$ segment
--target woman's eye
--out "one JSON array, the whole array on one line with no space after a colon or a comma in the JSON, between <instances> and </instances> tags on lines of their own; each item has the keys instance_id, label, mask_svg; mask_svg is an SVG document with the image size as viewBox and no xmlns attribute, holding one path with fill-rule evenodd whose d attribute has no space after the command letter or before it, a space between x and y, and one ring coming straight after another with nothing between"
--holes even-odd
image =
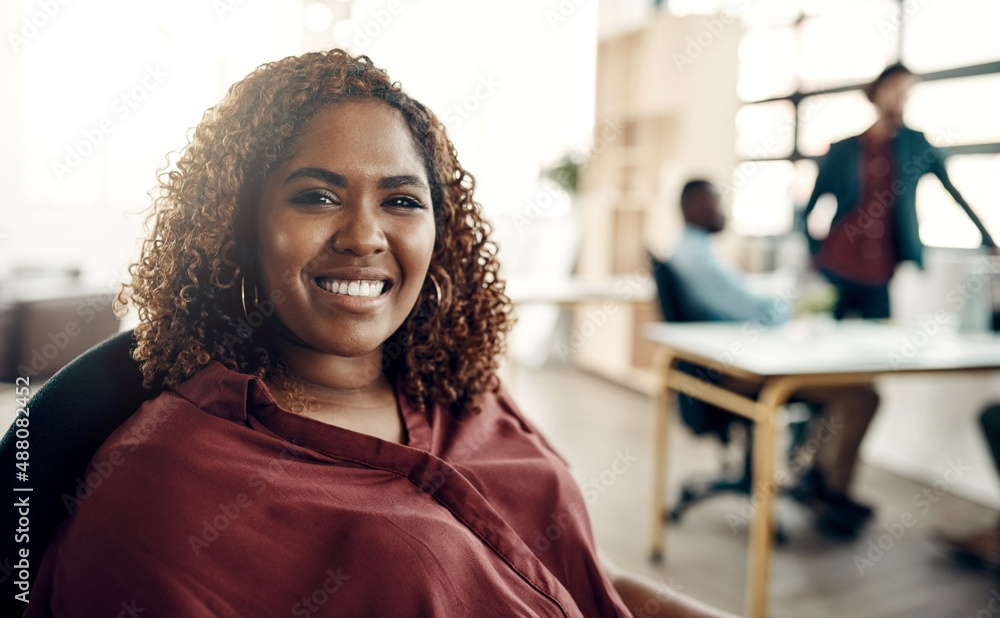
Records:
<instances>
[{"instance_id":1,"label":"woman's eye","mask_svg":"<svg viewBox=\"0 0 1000 618\"><path fill-rule=\"evenodd\" d=\"M385 204L389 206L408 208L424 208L424 205L419 201L411 197L405 196L397 196L388 199Z\"/></svg>"},{"instance_id":2,"label":"woman's eye","mask_svg":"<svg viewBox=\"0 0 1000 618\"><path fill-rule=\"evenodd\" d=\"M338 203L337 198L332 194L325 191L314 190L302 193L292 198L291 202L298 204L311 204L332 205Z\"/></svg>"}]
</instances>

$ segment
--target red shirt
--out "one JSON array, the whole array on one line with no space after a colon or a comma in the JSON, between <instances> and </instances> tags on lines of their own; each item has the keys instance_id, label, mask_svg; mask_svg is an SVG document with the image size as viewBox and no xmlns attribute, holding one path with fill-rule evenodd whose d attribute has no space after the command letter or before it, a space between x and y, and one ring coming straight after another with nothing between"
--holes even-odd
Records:
<instances>
[{"instance_id":1,"label":"red shirt","mask_svg":"<svg viewBox=\"0 0 1000 618\"><path fill-rule=\"evenodd\" d=\"M175 390L146 403L100 447L86 475L92 491L84 491L44 557L25 616L280 616L504 616L629 616L625 606L599 567L583 496L563 461L523 417L505 393L480 397L482 412L456 418L437 405L425 415L416 412L401 393L398 398L408 443L398 444L289 413L278 406L262 382L213 362Z\"/></svg>"},{"instance_id":2,"label":"red shirt","mask_svg":"<svg viewBox=\"0 0 1000 618\"><path fill-rule=\"evenodd\" d=\"M865 133L861 139L862 148L861 159L862 194L857 206L833 225L829 234L821 246L817 259L818 266L852 282L873 286L886 284L891 278L897 262L893 236L893 210L897 195L893 190L893 175L894 163L890 140L874 141Z\"/></svg>"}]
</instances>

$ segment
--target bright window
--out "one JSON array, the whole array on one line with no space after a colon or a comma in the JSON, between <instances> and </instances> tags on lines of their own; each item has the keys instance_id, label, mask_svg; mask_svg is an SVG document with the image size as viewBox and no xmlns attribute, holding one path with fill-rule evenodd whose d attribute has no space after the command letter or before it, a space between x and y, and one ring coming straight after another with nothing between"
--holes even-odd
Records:
<instances>
[{"instance_id":1,"label":"bright window","mask_svg":"<svg viewBox=\"0 0 1000 618\"><path fill-rule=\"evenodd\" d=\"M777 101L743 106L736 115L737 137L737 152L739 156L751 159L782 157L790 155L793 150L794 141L793 137L795 106L787 101Z\"/></svg>"},{"instance_id":2,"label":"bright window","mask_svg":"<svg viewBox=\"0 0 1000 618\"><path fill-rule=\"evenodd\" d=\"M924 72L946 70L954 67L972 65L1000 60L1000 38L997 34L997 25L1000 21L1000 3L995 0L909 0L901 4L904 28L902 61L917 72Z\"/></svg>"},{"instance_id":3,"label":"bright window","mask_svg":"<svg viewBox=\"0 0 1000 618\"><path fill-rule=\"evenodd\" d=\"M794 28L779 28L748 32L744 35L739 46L739 69L737 87L738 96L745 101L751 101L791 94L795 90L797 81L796 64L797 34Z\"/></svg>"},{"instance_id":4,"label":"bright window","mask_svg":"<svg viewBox=\"0 0 1000 618\"><path fill-rule=\"evenodd\" d=\"M850 91L841 93L823 94L804 98L799 107L799 151L806 156L817 156L825 153L831 143L861 133L874 121L876 116L872 107L860 91Z\"/></svg>"},{"instance_id":5,"label":"bright window","mask_svg":"<svg viewBox=\"0 0 1000 618\"><path fill-rule=\"evenodd\" d=\"M733 228L746 235L755 236L769 236L779 234L791 228L793 211L792 192L795 179L794 165L788 161L747 161L737 166L733 179L733 201L732 210Z\"/></svg>"},{"instance_id":6,"label":"bright window","mask_svg":"<svg viewBox=\"0 0 1000 618\"><path fill-rule=\"evenodd\" d=\"M921 240L927 245L964 247L973 248L981 244L981 234L955 201L945 190L936 177L929 175L921 179L917 191L917 205ZM947 163L949 177L965 199L975 211L996 241L1000 242L1000 195L996 190L996 179L1000 177L1000 155L957 155L950 158Z\"/></svg>"},{"instance_id":7,"label":"bright window","mask_svg":"<svg viewBox=\"0 0 1000 618\"><path fill-rule=\"evenodd\" d=\"M939 147L986 142L1000 142L1000 73L972 77L924 82L915 85L911 91L906 109L906 124L925 132L930 142Z\"/></svg>"},{"instance_id":8,"label":"bright window","mask_svg":"<svg viewBox=\"0 0 1000 618\"><path fill-rule=\"evenodd\" d=\"M900 59L925 80L912 88L905 115L907 125L925 133L930 142L944 150L953 182L978 213L994 237L1000 241L1000 206L994 184L1000 173L1000 39L994 31L1000 20L1000 3L995 0L765 0L751 5L742 16L746 30L740 48L738 95L746 103L737 114L737 153L747 161L735 170L742 183L734 193L733 229L744 235L781 234L792 231L793 210L807 202L815 177L815 159L826 153L831 143L861 133L876 119L875 111L861 91L884 67ZM917 201L921 238L928 246L974 247L980 243L978 231L935 178L925 177L918 186ZM825 226L820 220L830 214L827 203L811 225ZM795 144L787 144L788 137L795 136Z\"/></svg>"},{"instance_id":9,"label":"bright window","mask_svg":"<svg viewBox=\"0 0 1000 618\"><path fill-rule=\"evenodd\" d=\"M887 63L894 60L897 38L896 34L878 26L891 19L895 3L891 0L878 0L829 12L821 16L805 19L800 26L801 39L799 66L802 88L807 91L865 81L875 77Z\"/></svg>"}]
</instances>

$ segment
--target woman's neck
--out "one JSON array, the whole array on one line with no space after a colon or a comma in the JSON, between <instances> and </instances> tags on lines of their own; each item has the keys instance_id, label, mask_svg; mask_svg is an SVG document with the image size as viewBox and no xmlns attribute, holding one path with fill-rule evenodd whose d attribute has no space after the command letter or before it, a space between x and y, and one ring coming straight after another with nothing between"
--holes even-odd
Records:
<instances>
[{"instance_id":1,"label":"woman's neck","mask_svg":"<svg viewBox=\"0 0 1000 618\"><path fill-rule=\"evenodd\" d=\"M284 365L283 379L267 381L269 388L287 396L292 394L320 407L368 408L382 406L395 397L394 389L381 367L383 354L380 349L359 357L342 357L300 347L293 344L286 344L281 351Z\"/></svg>"}]
</instances>

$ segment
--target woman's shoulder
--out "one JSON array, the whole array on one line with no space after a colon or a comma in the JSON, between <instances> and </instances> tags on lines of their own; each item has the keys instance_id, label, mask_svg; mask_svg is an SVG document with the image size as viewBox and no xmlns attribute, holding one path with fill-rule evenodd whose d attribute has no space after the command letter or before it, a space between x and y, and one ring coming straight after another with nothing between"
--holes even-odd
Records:
<instances>
[{"instance_id":1,"label":"woman's shoulder","mask_svg":"<svg viewBox=\"0 0 1000 618\"><path fill-rule=\"evenodd\" d=\"M254 378L233 372L216 363L204 368L174 389L169 389L148 400L107 438L94 454L86 471L77 480L74 493L62 497L70 513L83 502L103 502L141 489L150 477L168 485L192 473L206 465L206 454L218 452L239 440L239 435L246 427L248 393L254 396L250 382ZM93 496L104 496L96 501Z\"/></svg>"}]
</instances>

